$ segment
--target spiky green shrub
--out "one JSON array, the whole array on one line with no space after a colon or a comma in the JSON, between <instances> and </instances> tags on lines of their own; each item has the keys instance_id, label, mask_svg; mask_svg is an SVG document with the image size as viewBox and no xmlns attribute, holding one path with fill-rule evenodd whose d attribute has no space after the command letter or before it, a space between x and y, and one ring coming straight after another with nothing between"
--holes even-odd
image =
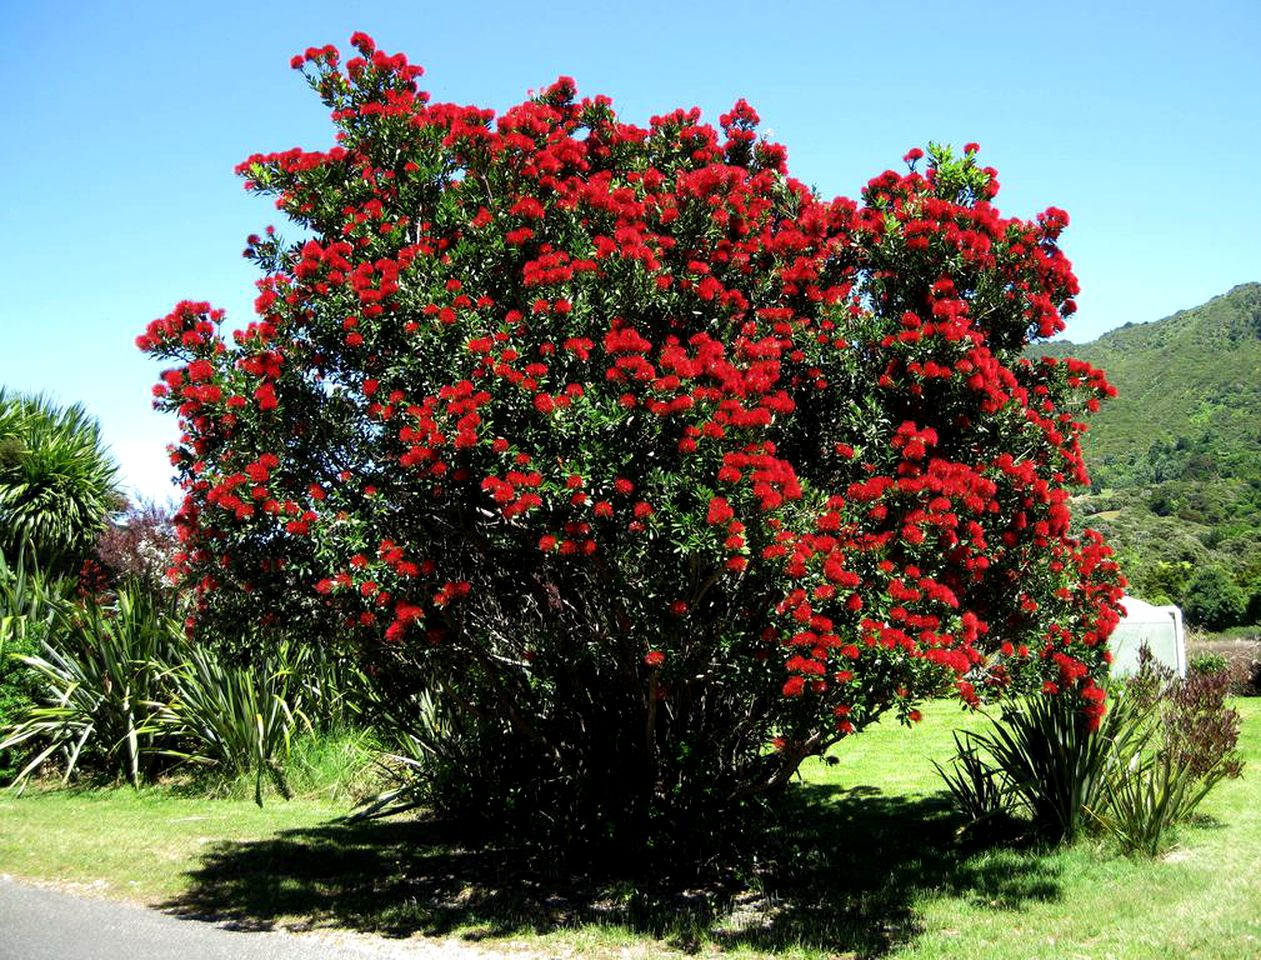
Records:
<instances>
[{"instance_id":1,"label":"spiky green shrub","mask_svg":"<svg viewBox=\"0 0 1261 960\"><path fill-rule=\"evenodd\" d=\"M967 735L956 732L954 738L956 753L951 762L946 765L933 761L938 774L942 779L955 807L965 818L965 830L974 831L1007 814L1010 783L1002 770L991 765L981 753L978 747Z\"/></svg>"},{"instance_id":2,"label":"spiky green shrub","mask_svg":"<svg viewBox=\"0 0 1261 960\"><path fill-rule=\"evenodd\" d=\"M1138 674L1124 690L1117 702L1129 703L1138 732L1128 743L1128 753L1119 756L1108 772L1105 800L1095 817L1103 828L1125 852L1155 857L1173 843L1178 826L1189 821L1201 802L1220 781L1241 775L1243 763L1237 749L1240 716L1226 702L1230 682L1228 674L1192 672L1184 680L1146 656Z\"/></svg>"},{"instance_id":3,"label":"spiky green shrub","mask_svg":"<svg viewBox=\"0 0 1261 960\"><path fill-rule=\"evenodd\" d=\"M1115 701L1101 723L1096 724L1068 699L1040 694L1028 697L1006 711L988 731L971 734L972 743L991 757L994 768L1006 776L1012 806L1027 813L1038 835L1052 842L1070 842L1091 824L1091 811L1102 808L1110 768L1128 752L1129 746L1142 731L1136 726L1133 705L1128 700Z\"/></svg>"},{"instance_id":4,"label":"spiky green shrub","mask_svg":"<svg viewBox=\"0 0 1261 960\"><path fill-rule=\"evenodd\" d=\"M264 780L270 778L284 797L291 795L284 772L293 733L298 726L311 726L299 709L291 705L298 682L285 658L286 648L276 656L252 666L233 665L208 647L191 647L186 660L173 673L174 702L172 708L180 732L189 743L178 755L192 762L213 767L228 778L253 774L256 800L261 806Z\"/></svg>"},{"instance_id":5,"label":"spiky green shrub","mask_svg":"<svg viewBox=\"0 0 1261 960\"><path fill-rule=\"evenodd\" d=\"M25 551L21 551L11 566L0 553L0 732L12 723L34 703L38 688L36 676L20 658L35 653L40 640L46 637L55 619L57 606L61 602L64 586L57 583L49 583L27 559ZM0 748L0 780L9 780L19 771L18 752Z\"/></svg>"},{"instance_id":6,"label":"spiky green shrub","mask_svg":"<svg viewBox=\"0 0 1261 960\"><path fill-rule=\"evenodd\" d=\"M136 785L159 761L165 745L161 738L172 722L167 693L172 655L182 633L182 625L170 612L159 608L153 595L135 586L123 586L111 603L59 604L53 626L34 654L19 657L36 675L41 686L40 701L29 707L7 731L0 749L31 745L33 755L17 776L22 783L47 760L57 758L63 767L63 780L68 780L88 757L99 770L119 773Z\"/></svg>"},{"instance_id":7,"label":"spiky green shrub","mask_svg":"<svg viewBox=\"0 0 1261 960\"><path fill-rule=\"evenodd\" d=\"M455 799L451 807L458 807L459 798L481 782L480 766L496 763L498 759L477 737L477 731L468 729L466 716L445 707L445 697L422 691L409 697L374 704L385 745L377 761L387 788L365 801L351 818L357 820L393 815L430 804L437 795L452 794Z\"/></svg>"},{"instance_id":8,"label":"spiky green shrub","mask_svg":"<svg viewBox=\"0 0 1261 960\"><path fill-rule=\"evenodd\" d=\"M90 551L109 514L123 503L117 485L117 469L102 445L98 423L78 404L60 408L45 396L28 397L0 391L0 552L13 559L26 543L31 543L41 568L55 573L73 572Z\"/></svg>"},{"instance_id":9,"label":"spiky green shrub","mask_svg":"<svg viewBox=\"0 0 1261 960\"><path fill-rule=\"evenodd\" d=\"M0 720L0 759L11 758L5 778L21 785L45 765L56 761L66 782L77 772L124 776L135 785L184 762L215 771L219 783L252 775L260 803L264 779L271 778L282 795L289 795L284 769L294 732L350 730L368 681L359 667L329 648L278 642L260 646L249 637L237 644L254 653L233 652L230 644L199 645L187 639L179 600L143 578L126 579L111 595L74 600L63 583L51 586L23 563L11 568L0 556L0 654L8 653L0 664L0 707L13 703ZM5 697L3 663L21 676L25 697Z\"/></svg>"},{"instance_id":10,"label":"spiky green shrub","mask_svg":"<svg viewBox=\"0 0 1261 960\"><path fill-rule=\"evenodd\" d=\"M1217 782L1240 774L1243 765L1238 753L1239 715L1227 706L1228 675L1194 673L1182 680L1143 652L1138 673L1126 682L1112 685L1110 708L1098 725L1092 725L1059 698L1044 696L1028 698L1007 709L986 731L956 735L957 755L950 766L937 766L956 807L972 828L1001 813L1027 815L1037 835L1052 842L1067 842L1087 830L1103 831L1125 852L1154 856L1171 845L1177 826L1187 821Z\"/></svg>"},{"instance_id":11,"label":"spiky green shrub","mask_svg":"<svg viewBox=\"0 0 1261 960\"><path fill-rule=\"evenodd\" d=\"M1098 815L1100 824L1125 852L1156 856L1167 846L1175 826L1186 819L1216 781L1200 782L1186 776L1172 752L1160 751L1143 758L1140 765L1131 770L1117 771L1109 787L1108 803Z\"/></svg>"},{"instance_id":12,"label":"spiky green shrub","mask_svg":"<svg viewBox=\"0 0 1261 960\"><path fill-rule=\"evenodd\" d=\"M291 688L293 703L300 705L308 723L322 732L343 731L361 726L369 721L364 709L372 697L372 682L352 651L333 643L313 644L290 639L281 646L295 680Z\"/></svg>"}]
</instances>

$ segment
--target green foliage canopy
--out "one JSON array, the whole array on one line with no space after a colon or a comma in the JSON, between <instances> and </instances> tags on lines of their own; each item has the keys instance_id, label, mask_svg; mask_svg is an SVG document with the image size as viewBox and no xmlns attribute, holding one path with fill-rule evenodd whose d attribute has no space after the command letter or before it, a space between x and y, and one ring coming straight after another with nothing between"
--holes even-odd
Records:
<instances>
[{"instance_id":1,"label":"green foliage canopy","mask_svg":"<svg viewBox=\"0 0 1261 960\"><path fill-rule=\"evenodd\" d=\"M1189 622L1213 630L1220 630L1239 623L1245 612L1248 604L1248 596L1220 566L1210 565L1197 572L1188 585L1184 600L1184 611Z\"/></svg>"}]
</instances>

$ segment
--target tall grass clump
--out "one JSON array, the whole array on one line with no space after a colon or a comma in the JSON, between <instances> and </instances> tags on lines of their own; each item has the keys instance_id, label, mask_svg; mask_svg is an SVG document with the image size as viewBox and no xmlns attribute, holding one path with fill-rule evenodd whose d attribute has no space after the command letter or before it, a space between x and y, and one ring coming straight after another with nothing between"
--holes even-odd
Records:
<instances>
[{"instance_id":1,"label":"tall grass clump","mask_svg":"<svg viewBox=\"0 0 1261 960\"><path fill-rule=\"evenodd\" d=\"M290 788L295 796L318 797L329 802L351 801L356 803L380 791L384 782L379 762L380 750L379 736L372 730L359 727L341 727L303 731L292 739L286 771Z\"/></svg>"},{"instance_id":2,"label":"tall grass clump","mask_svg":"<svg viewBox=\"0 0 1261 960\"><path fill-rule=\"evenodd\" d=\"M268 782L285 798L292 794L286 770L295 736L304 735L345 743L358 719L366 677L346 658L317 647L286 640L249 645L233 654L228 645L197 644L187 638L178 600L137 579L124 580L110 595L77 599L49 589L23 569L0 568L0 642L7 653L4 661L21 682L0 686L0 706L13 703L0 724L0 759L11 758L7 777L20 787L41 771L56 766L63 783L78 775L124 779L135 786L181 768L195 770L195 780L212 790L247 778L260 805ZM309 744L304 755L310 762L303 781L320 780L313 769L350 763L349 757L334 762L332 747L318 763ZM9 687L22 690L22 696L5 694Z\"/></svg>"},{"instance_id":3,"label":"tall grass clump","mask_svg":"<svg viewBox=\"0 0 1261 960\"><path fill-rule=\"evenodd\" d=\"M46 637L55 619L55 610L65 591L59 583L51 583L39 573L27 550L22 549L11 565L0 552L0 740L4 739L3 731L34 703L38 692L37 680L20 658L35 653L40 640ZM19 752L0 747L0 780L10 780L20 769Z\"/></svg>"},{"instance_id":4,"label":"tall grass clump","mask_svg":"<svg viewBox=\"0 0 1261 960\"><path fill-rule=\"evenodd\" d=\"M124 585L109 604L92 601L81 606L67 603L55 604L50 628L34 653L17 658L32 671L40 688L39 699L20 714L0 743L0 750L32 743L35 752L17 776L22 782L46 761L55 759L63 769L63 781L69 780L86 757L100 769L123 775L136 786L152 772L164 748L164 735L171 721L168 680L172 655L180 630L178 622L148 591Z\"/></svg>"},{"instance_id":5,"label":"tall grass clump","mask_svg":"<svg viewBox=\"0 0 1261 960\"><path fill-rule=\"evenodd\" d=\"M957 734L955 760L937 768L956 806L972 830L982 828L1000 813L1024 819L1035 836L1052 843L1070 842L1087 831L1109 836L1125 852L1154 856L1171 846L1178 826L1189 820L1202 800L1223 779L1240 776L1243 764L1238 753L1239 717L1226 703L1229 681L1227 675L1193 672L1183 680L1144 653L1136 676L1112 684L1108 713L1095 725L1074 700L1061 696L1033 695L1012 703L986 730Z\"/></svg>"}]
</instances>

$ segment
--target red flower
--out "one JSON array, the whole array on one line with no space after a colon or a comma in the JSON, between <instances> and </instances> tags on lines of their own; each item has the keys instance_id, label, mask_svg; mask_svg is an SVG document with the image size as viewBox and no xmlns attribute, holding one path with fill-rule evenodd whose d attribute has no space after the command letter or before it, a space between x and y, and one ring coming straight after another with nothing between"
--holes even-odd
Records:
<instances>
[{"instance_id":1,"label":"red flower","mask_svg":"<svg viewBox=\"0 0 1261 960\"><path fill-rule=\"evenodd\" d=\"M711 525L717 525L726 523L733 518L734 514L727 500L722 497L715 497L710 500L707 515L707 523Z\"/></svg>"},{"instance_id":2,"label":"red flower","mask_svg":"<svg viewBox=\"0 0 1261 960\"><path fill-rule=\"evenodd\" d=\"M214 374L214 369L211 363L204 359L197 359L189 364L187 370L189 379L195 382L208 380L212 378Z\"/></svg>"},{"instance_id":3,"label":"red flower","mask_svg":"<svg viewBox=\"0 0 1261 960\"><path fill-rule=\"evenodd\" d=\"M644 662L647 666L655 668L659 667L665 662L665 654L659 650L649 650L644 657Z\"/></svg>"},{"instance_id":4,"label":"red flower","mask_svg":"<svg viewBox=\"0 0 1261 960\"><path fill-rule=\"evenodd\" d=\"M266 383L254 390L254 396L259 409L263 411L275 409L278 405L278 401L276 395L274 386L270 383Z\"/></svg>"}]
</instances>

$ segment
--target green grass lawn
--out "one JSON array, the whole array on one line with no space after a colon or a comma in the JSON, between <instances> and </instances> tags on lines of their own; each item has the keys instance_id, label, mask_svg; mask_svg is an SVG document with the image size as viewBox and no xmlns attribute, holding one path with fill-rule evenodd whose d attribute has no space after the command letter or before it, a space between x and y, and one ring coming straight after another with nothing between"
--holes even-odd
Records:
<instances>
[{"instance_id":1,"label":"green grass lawn","mask_svg":"<svg viewBox=\"0 0 1261 960\"><path fill-rule=\"evenodd\" d=\"M1235 704L1243 716L1241 749L1251 766L1240 780L1222 782L1202 805L1203 822L1183 829L1179 846L1157 862L1119 857L1089 842L1055 853L996 849L949 857L929 839L919 862L897 867L911 885L908 936L897 938L890 955L900 958L1034 958L1261 957L1261 699L1248 699ZM927 801L937 788L930 760L951 755L951 711L939 704L918 729L876 729L846 745L839 766L818 770L812 782L871 784L882 791L881 796L913 803ZM931 816L903 829L932 833ZM904 848L913 857L916 843Z\"/></svg>"},{"instance_id":2,"label":"green grass lawn","mask_svg":"<svg viewBox=\"0 0 1261 960\"><path fill-rule=\"evenodd\" d=\"M247 801L191 799L163 790L67 791L0 797L0 872L130 897L173 911L231 918L247 926L311 925L395 935L456 935L489 946L586 956L656 956L693 952L741 957L1040 958L1261 957L1261 698L1237 703L1244 719L1241 747L1252 765L1242 779L1222 783L1203 806L1204 821L1185 829L1173 852L1156 862L1121 858L1088 842L1061 852L960 846L931 761L952 754L951 729L975 721L946 704L933 705L915 728L877 727L840 746L835 765L811 762L748 889L664 894L616 888L524 867L508 851L454 845L434 823L402 820L352 825L337 821L346 805L318 799L275 802L260 810Z\"/></svg>"}]
</instances>

